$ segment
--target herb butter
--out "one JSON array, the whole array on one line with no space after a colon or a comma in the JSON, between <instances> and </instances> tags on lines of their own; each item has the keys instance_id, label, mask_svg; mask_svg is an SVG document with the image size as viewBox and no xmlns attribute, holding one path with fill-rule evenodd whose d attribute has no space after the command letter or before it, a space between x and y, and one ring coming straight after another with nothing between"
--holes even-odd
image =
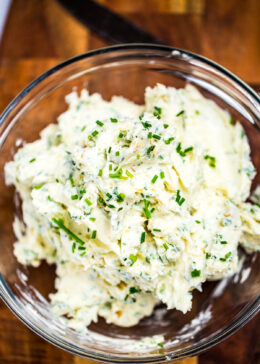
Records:
<instances>
[{"instance_id":1,"label":"herb butter","mask_svg":"<svg viewBox=\"0 0 260 364\"><path fill-rule=\"evenodd\" d=\"M192 86L177 90L160 84L152 88L146 88L144 106L137 105L121 97L113 97L110 102L104 101L99 94L90 95L83 89L79 97L75 91L67 96L68 110L59 116L57 124L51 124L41 132L40 139L19 149L13 160L5 166L7 184L14 184L22 199L23 221L15 220L14 227L17 238L14 253L20 263L38 267L42 259L57 265L56 292L50 295L53 312L64 318L70 327L81 330L102 315L107 322L122 326L134 326L142 318L151 314L156 304L163 301L169 309L175 308L185 313L192 307L192 290L201 288L201 284L207 280L219 279L233 275L239 268L238 244L242 244L247 251L260 251L260 207L246 202L250 192L251 182L255 175L255 170L250 158L250 148L242 126L234 121L228 113L203 96Z\"/></svg>"}]
</instances>

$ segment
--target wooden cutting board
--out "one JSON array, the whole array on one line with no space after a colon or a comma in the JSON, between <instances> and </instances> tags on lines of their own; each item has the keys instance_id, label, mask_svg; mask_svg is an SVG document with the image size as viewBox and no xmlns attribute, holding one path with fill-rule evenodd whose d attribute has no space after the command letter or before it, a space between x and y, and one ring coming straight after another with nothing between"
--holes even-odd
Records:
<instances>
[{"instance_id":1,"label":"wooden cutting board","mask_svg":"<svg viewBox=\"0 0 260 364\"><path fill-rule=\"evenodd\" d=\"M260 58L260 0L254 0L138 0L133 1L111 0L97 0L101 3L122 14L171 45L200 53L224 65L246 81L255 85L260 84L260 73L255 71L259 70ZM103 40L93 34L76 21L53 0L14 0L2 41L0 45L0 112L20 90L41 73L64 59L89 50L107 45ZM90 361L74 356L59 349L46 342L28 329L0 301L0 364L78 364L91 363ZM214 364L218 363L229 364L260 364L260 342L259 335L260 315L232 337L199 357L182 360L180 364Z\"/></svg>"}]
</instances>

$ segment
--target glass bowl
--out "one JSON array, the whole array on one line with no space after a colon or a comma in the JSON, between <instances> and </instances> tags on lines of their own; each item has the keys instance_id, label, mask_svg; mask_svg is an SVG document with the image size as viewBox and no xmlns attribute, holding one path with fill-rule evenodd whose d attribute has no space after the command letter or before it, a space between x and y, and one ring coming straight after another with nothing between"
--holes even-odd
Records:
<instances>
[{"instance_id":1,"label":"glass bowl","mask_svg":"<svg viewBox=\"0 0 260 364\"><path fill-rule=\"evenodd\" d=\"M153 86L159 82L169 86L182 87L188 82L195 85L205 96L214 100L244 126L251 146L253 162L258 172L253 184L253 189L260 180L260 100L258 95L247 85L231 73L208 59L189 52L165 46L136 44L111 47L90 52L68 60L49 70L34 81L15 98L3 113L0 119L0 162L1 166L0 187L0 294L5 303L26 325L39 335L59 347L84 357L105 362L144 363L153 363L179 359L198 354L221 341L246 323L259 309L260 298L259 294L260 278L259 272L260 255L255 253L246 256L242 271L231 278L218 282L208 282L203 285L203 292L194 292L192 311L185 315L175 310L166 310L164 306L158 306L152 316L144 319L137 326L130 328L122 328L107 324L101 318L98 323L90 325L88 334L79 333L68 328L51 313L47 295L54 290L55 268L43 262L39 268L21 266L16 260L13 254L13 244L15 240L12 225L15 214L20 214L14 189L5 185L3 170L5 163L13 158L14 154L24 141L31 142L39 137L39 132L50 123L55 122L58 115L66 109L64 97L73 90L79 90L87 87L90 92L99 92L105 99L109 99L114 95L121 95L137 103L143 103L145 86ZM155 335L164 335L164 348L159 348L156 344L146 348L135 349L130 345L133 341L141 346L140 339Z\"/></svg>"}]
</instances>

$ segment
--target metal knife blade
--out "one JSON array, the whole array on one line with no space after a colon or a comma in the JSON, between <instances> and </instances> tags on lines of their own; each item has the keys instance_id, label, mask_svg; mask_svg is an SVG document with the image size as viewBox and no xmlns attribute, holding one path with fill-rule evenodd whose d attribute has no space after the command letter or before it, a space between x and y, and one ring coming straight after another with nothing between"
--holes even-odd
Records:
<instances>
[{"instance_id":1,"label":"metal knife blade","mask_svg":"<svg viewBox=\"0 0 260 364\"><path fill-rule=\"evenodd\" d=\"M82 23L91 29L91 30L112 43L149 43L164 44L161 40L145 31L136 25L114 12L92 0L58 0L58 2L72 14L76 18Z\"/></svg>"}]
</instances>

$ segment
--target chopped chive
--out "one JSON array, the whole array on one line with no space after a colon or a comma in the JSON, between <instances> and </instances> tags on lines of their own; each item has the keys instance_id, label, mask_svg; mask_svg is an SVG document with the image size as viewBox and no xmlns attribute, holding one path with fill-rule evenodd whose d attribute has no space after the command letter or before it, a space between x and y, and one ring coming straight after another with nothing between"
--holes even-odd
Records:
<instances>
[{"instance_id":1,"label":"chopped chive","mask_svg":"<svg viewBox=\"0 0 260 364\"><path fill-rule=\"evenodd\" d=\"M134 177L132 173L131 173L127 170L125 171L126 175L130 178L133 178Z\"/></svg>"},{"instance_id":2,"label":"chopped chive","mask_svg":"<svg viewBox=\"0 0 260 364\"><path fill-rule=\"evenodd\" d=\"M81 257L85 255L87 253L85 251L80 254Z\"/></svg>"},{"instance_id":3,"label":"chopped chive","mask_svg":"<svg viewBox=\"0 0 260 364\"><path fill-rule=\"evenodd\" d=\"M151 136L155 139L160 140L161 138L162 137L156 134L154 134Z\"/></svg>"},{"instance_id":4,"label":"chopped chive","mask_svg":"<svg viewBox=\"0 0 260 364\"><path fill-rule=\"evenodd\" d=\"M74 253L76 248L76 244L77 243L73 242L72 247L72 253Z\"/></svg>"},{"instance_id":5,"label":"chopped chive","mask_svg":"<svg viewBox=\"0 0 260 364\"><path fill-rule=\"evenodd\" d=\"M103 173L102 169L99 169L98 176L100 176L101 177Z\"/></svg>"},{"instance_id":6,"label":"chopped chive","mask_svg":"<svg viewBox=\"0 0 260 364\"><path fill-rule=\"evenodd\" d=\"M88 206L92 205L92 203L87 197L84 201L88 204L86 205L90 205Z\"/></svg>"},{"instance_id":7,"label":"chopped chive","mask_svg":"<svg viewBox=\"0 0 260 364\"><path fill-rule=\"evenodd\" d=\"M169 248L167 244L165 243L163 243L163 248L164 246L165 250L168 250Z\"/></svg>"},{"instance_id":8,"label":"chopped chive","mask_svg":"<svg viewBox=\"0 0 260 364\"><path fill-rule=\"evenodd\" d=\"M150 155L150 154L155 148L155 146L153 145L151 146L147 149L147 154Z\"/></svg>"},{"instance_id":9,"label":"chopped chive","mask_svg":"<svg viewBox=\"0 0 260 364\"><path fill-rule=\"evenodd\" d=\"M118 136L119 138L123 138L124 135L121 131Z\"/></svg>"},{"instance_id":10,"label":"chopped chive","mask_svg":"<svg viewBox=\"0 0 260 364\"><path fill-rule=\"evenodd\" d=\"M220 241L220 243L224 245L227 244L227 241Z\"/></svg>"},{"instance_id":11,"label":"chopped chive","mask_svg":"<svg viewBox=\"0 0 260 364\"><path fill-rule=\"evenodd\" d=\"M144 201L144 206L143 210L147 219L150 219L151 218L151 214L148 208L149 204L149 201L145 200Z\"/></svg>"},{"instance_id":12,"label":"chopped chive","mask_svg":"<svg viewBox=\"0 0 260 364\"><path fill-rule=\"evenodd\" d=\"M193 278L198 277L200 276L201 272L200 270L194 269L195 270L191 271L191 275Z\"/></svg>"},{"instance_id":13,"label":"chopped chive","mask_svg":"<svg viewBox=\"0 0 260 364\"><path fill-rule=\"evenodd\" d=\"M148 264L150 264L150 260L149 257L146 257L145 259Z\"/></svg>"},{"instance_id":14,"label":"chopped chive","mask_svg":"<svg viewBox=\"0 0 260 364\"><path fill-rule=\"evenodd\" d=\"M209 259L211 256L211 254L207 252L206 253L206 259Z\"/></svg>"},{"instance_id":15,"label":"chopped chive","mask_svg":"<svg viewBox=\"0 0 260 364\"><path fill-rule=\"evenodd\" d=\"M176 148L176 152L178 153L183 157L187 156L186 155L186 153L190 152L194 149L193 148L192 146L187 148L183 151L182 152L181 143L179 142Z\"/></svg>"},{"instance_id":16,"label":"chopped chive","mask_svg":"<svg viewBox=\"0 0 260 364\"><path fill-rule=\"evenodd\" d=\"M79 245L78 250L86 250L86 247L82 246L80 246Z\"/></svg>"},{"instance_id":17,"label":"chopped chive","mask_svg":"<svg viewBox=\"0 0 260 364\"><path fill-rule=\"evenodd\" d=\"M112 199L112 195L110 193L106 193L107 198L108 197L107 201L111 200Z\"/></svg>"},{"instance_id":18,"label":"chopped chive","mask_svg":"<svg viewBox=\"0 0 260 364\"><path fill-rule=\"evenodd\" d=\"M162 108L158 107L159 106L154 106L155 111L159 113L160 115L162 112Z\"/></svg>"},{"instance_id":19,"label":"chopped chive","mask_svg":"<svg viewBox=\"0 0 260 364\"><path fill-rule=\"evenodd\" d=\"M75 184L73 177L71 177L73 176L69 177L69 180L71 184L71 186L74 186Z\"/></svg>"},{"instance_id":20,"label":"chopped chive","mask_svg":"<svg viewBox=\"0 0 260 364\"><path fill-rule=\"evenodd\" d=\"M152 132L149 132L147 136L148 139L151 139L153 135Z\"/></svg>"},{"instance_id":21,"label":"chopped chive","mask_svg":"<svg viewBox=\"0 0 260 364\"><path fill-rule=\"evenodd\" d=\"M229 122L232 126L233 125L235 124L235 120L234 117L231 116L229 120Z\"/></svg>"},{"instance_id":22,"label":"chopped chive","mask_svg":"<svg viewBox=\"0 0 260 364\"><path fill-rule=\"evenodd\" d=\"M37 190L42 188L43 186L43 184L39 185L37 185L33 187L33 188Z\"/></svg>"},{"instance_id":23,"label":"chopped chive","mask_svg":"<svg viewBox=\"0 0 260 364\"><path fill-rule=\"evenodd\" d=\"M112 164L109 164L109 171L112 171Z\"/></svg>"},{"instance_id":24,"label":"chopped chive","mask_svg":"<svg viewBox=\"0 0 260 364\"><path fill-rule=\"evenodd\" d=\"M49 194L47 198L49 201L53 201L50 195Z\"/></svg>"},{"instance_id":25,"label":"chopped chive","mask_svg":"<svg viewBox=\"0 0 260 364\"><path fill-rule=\"evenodd\" d=\"M165 175L165 174L162 170L160 173L160 178L163 179L164 179Z\"/></svg>"},{"instance_id":26,"label":"chopped chive","mask_svg":"<svg viewBox=\"0 0 260 364\"><path fill-rule=\"evenodd\" d=\"M137 261L137 256L136 256L132 254L130 254L129 257L130 260L132 261L131 266Z\"/></svg>"},{"instance_id":27,"label":"chopped chive","mask_svg":"<svg viewBox=\"0 0 260 364\"><path fill-rule=\"evenodd\" d=\"M193 150L193 147L192 146L187 148L184 150L184 153L187 153Z\"/></svg>"},{"instance_id":28,"label":"chopped chive","mask_svg":"<svg viewBox=\"0 0 260 364\"><path fill-rule=\"evenodd\" d=\"M183 114L184 114L184 112L186 111L182 110L180 112L176 114L177 117Z\"/></svg>"},{"instance_id":29,"label":"chopped chive","mask_svg":"<svg viewBox=\"0 0 260 364\"><path fill-rule=\"evenodd\" d=\"M215 168L216 166L216 158L212 156L208 155L206 155L205 154L204 159L209 161L208 163L210 167Z\"/></svg>"},{"instance_id":30,"label":"chopped chive","mask_svg":"<svg viewBox=\"0 0 260 364\"><path fill-rule=\"evenodd\" d=\"M60 182L58 178L56 178L56 182L59 183Z\"/></svg>"},{"instance_id":31,"label":"chopped chive","mask_svg":"<svg viewBox=\"0 0 260 364\"><path fill-rule=\"evenodd\" d=\"M147 122L142 122L142 124L144 127L145 128L149 128L153 125L151 124L146 121Z\"/></svg>"},{"instance_id":32,"label":"chopped chive","mask_svg":"<svg viewBox=\"0 0 260 364\"><path fill-rule=\"evenodd\" d=\"M96 221L96 218L92 217L90 217L89 220L94 221L92 222Z\"/></svg>"},{"instance_id":33,"label":"chopped chive","mask_svg":"<svg viewBox=\"0 0 260 364\"><path fill-rule=\"evenodd\" d=\"M141 244L145 242L145 232L142 232L141 236L140 241Z\"/></svg>"},{"instance_id":34,"label":"chopped chive","mask_svg":"<svg viewBox=\"0 0 260 364\"><path fill-rule=\"evenodd\" d=\"M118 156L120 155L120 152L118 151L116 151L115 155Z\"/></svg>"},{"instance_id":35,"label":"chopped chive","mask_svg":"<svg viewBox=\"0 0 260 364\"><path fill-rule=\"evenodd\" d=\"M154 175L154 176L151 181L153 184L155 183L158 178L158 175Z\"/></svg>"},{"instance_id":36,"label":"chopped chive","mask_svg":"<svg viewBox=\"0 0 260 364\"><path fill-rule=\"evenodd\" d=\"M119 202L119 203L124 201L125 195L124 193L121 193L117 195L117 197L116 201Z\"/></svg>"},{"instance_id":37,"label":"chopped chive","mask_svg":"<svg viewBox=\"0 0 260 364\"><path fill-rule=\"evenodd\" d=\"M157 343L157 347L158 345L161 349L162 348L165 346L161 343Z\"/></svg>"},{"instance_id":38,"label":"chopped chive","mask_svg":"<svg viewBox=\"0 0 260 364\"><path fill-rule=\"evenodd\" d=\"M177 190L176 201L180 207L184 202L185 200L185 198L181 197L180 192L180 190Z\"/></svg>"},{"instance_id":39,"label":"chopped chive","mask_svg":"<svg viewBox=\"0 0 260 364\"><path fill-rule=\"evenodd\" d=\"M142 290L135 288L137 287L130 287L129 290L129 294L131 294L140 293L141 291Z\"/></svg>"},{"instance_id":40,"label":"chopped chive","mask_svg":"<svg viewBox=\"0 0 260 364\"><path fill-rule=\"evenodd\" d=\"M86 125L85 125L81 128L81 132L82 132L86 129Z\"/></svg>"},{"instance_id":41,"label":"chopped chive","mask_svg":"<svg viewBox=\"0 0 260 364\"><path fill-rule=\"evenodd\" d=\"M106 205L110 208L113 208L111 209L115 208L115 206L111 204Z\"/></svg>"},{"instance_id":42,"label":"chopped chive","mask_svg":"<svg viewBox=\"0 0 260 364\"><path fill-rule=\"evenodd\" d=\"M91 239L95 239L97 234L97 231L95 230L92 231Z\"/></svg>"},{"instance_id":43,"label":"chopped chive","mask_svg":"<svg viewBox=\"0 0 260 364\"><path fill-rule=\"evenodd\" d=\"M111 178L120 178L123 176L119 173L110 173L109 176Z\"/></svg>"},{"instance_id":44,"label":"chopped chive","mask_svg":"<svg viewBox=\"0 0 260 364\"><path fill-rule=\"evenodd\" d=\"M166 130L169 126L168 124L163 124L163 126Z\"/></svg>"},{"instance_id":45,"label":"chopped chive","mask_svg":"<svg viewBox=\"0 0 260 364\"><path fill-rule=\"evenodd\" d=\"M139 115L139 119L142 120L144 115L144 112L143 112Z\"/></svg>"},{"instance_id":46,"label":"chopped chive","mask_svg":"<svg viewBox=\"0 0 260 364\"><path fill-rule=\"evenodd\" d=\"M165 140L164 141L166 145L169 145L171 142L172 141L174 140L174 137L170 137L169 139Z\"/></svg>"},{"instance_id":47,"label":"chopped chive","mask_svg":"<svg viewBox=\"0 0 260 364\"><path fill-rule=\"evenodd\" d=\"M161 232L161 229L153 229L153 231L157 232Z\"/></svg>"},{"instance_id":48,"label":"chopped chive","mask_svg":"<svg viewBox=\"0 0 260 364\"><path fill-rule=\"evenodd\" d=\"M104 125L104 123L98 120L96 122L97 125L102 126Z\"/></svg>"},{"instance_id":49,"label":"chopped chive","mask_svg":"<svg viewBox=\"0 0 260 364\"><path fill-rule=\"evenodd\" d=\"M108 149L108 153L112 152L111 151L111 145Z\"/></svg>"},{"instance_id":50,"label":"chopped chive","mask_svg":"<svg viewBox=\"0 0 260 364\"><path fill-rule=\"evenodd\" d=\"M119 121L115 118L110 118L110 121L113 123L117 123Z\"/></svg>"},{"instance_id":51,"label":"chopped chive","mask_svg":"<svg viewBox=\"0 0 260 364\"><path fill-rule=\"evenodd\" d=\"M96 130L94 130L91 135L94 137L100 133Z\"/></svg>"},{"instance_id":52,"label":"chopped chive","mask_svg":"<svg viewBox=\"0 0 260 364\"><path fill-rule=\"evenodd\" d=\"M200 222L202 221L196 220L194 221L198 224L202 223Z\"/></svg>"},{"instance_id":53,"label":"chopped chive","mask_svg":"<svg viewBox=\"0 0 260 364\"><path fill-rule=\"evenodd\" d=\"M36 158L32 158L29 162L30 163L32 163L36 161Z\"/></svg>"},{"instance_id":54,"label":"chopped chive","mask_svg":"<svg viewBox=\"0 0 260 364\"><path fill-rule=\"evenodd\" d=\"M62 230L71 238L74 239L77 243L81 244L85 244L85 242L83 241L71 231L65 226L62 219L60 219L52 218L52 221Z\"/></svg>"},{"instance_id":55,"label":"chopped chive","mask_svg":"<svg viewBox=\"0 0 260 364\"><path fill-rule=\"evenodd\" d=\"M93 141L93 137L90 135L88 135L88 139L89 141Z\"/></svg>"},{"instance_id":56,"label":"chopped chive","mask_svg":"<svg viewBox=\"0 0 260 364\"><path fill-rule=\"evenodd\" d=\"M72 200L75 200L79 198L77 194L73 195L71 197Z\"/></svg>"}]
</instances>

